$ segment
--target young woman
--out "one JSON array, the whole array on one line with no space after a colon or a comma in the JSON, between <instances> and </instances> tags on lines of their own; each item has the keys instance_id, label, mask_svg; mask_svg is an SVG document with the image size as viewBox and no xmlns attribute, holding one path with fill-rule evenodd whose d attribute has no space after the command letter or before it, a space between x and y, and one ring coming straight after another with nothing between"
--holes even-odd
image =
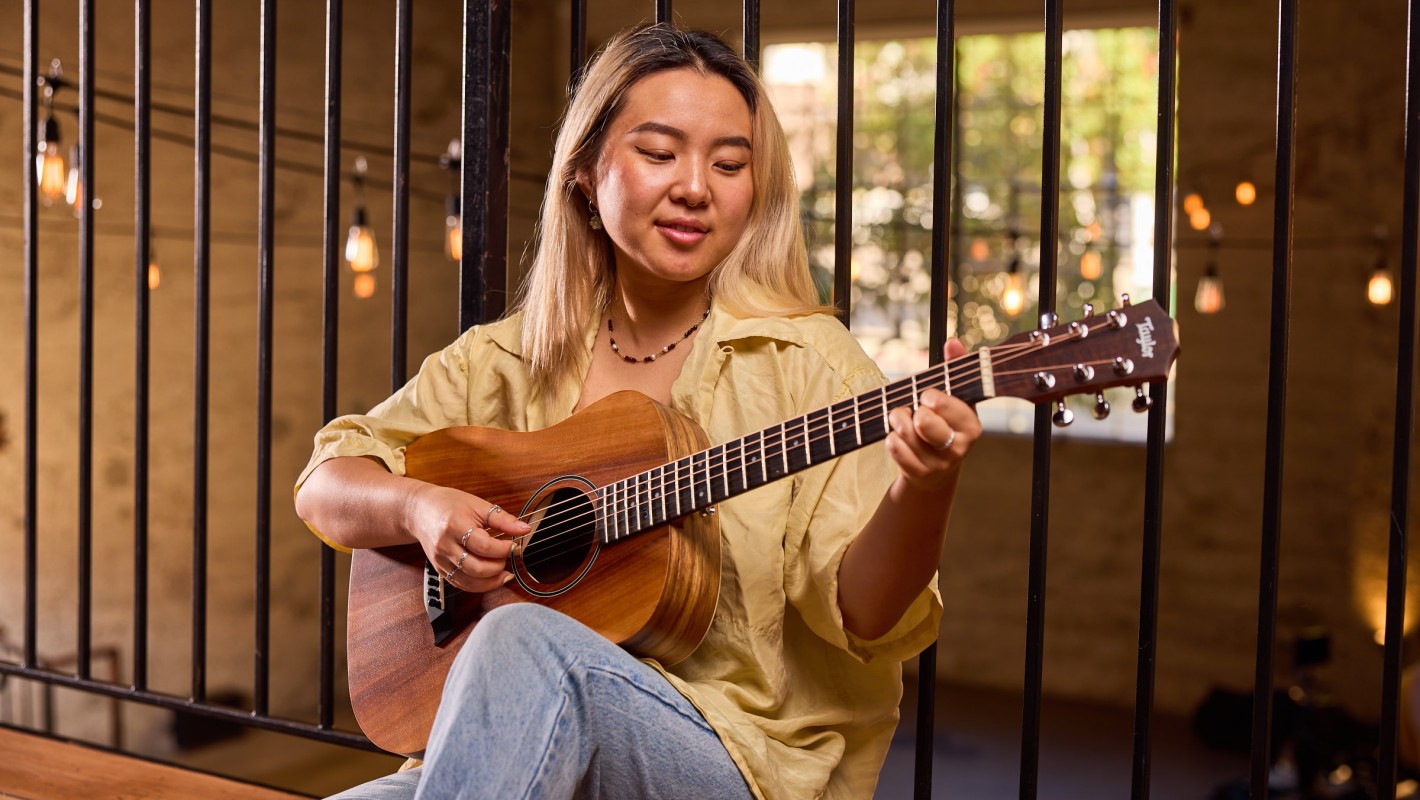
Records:
<instances>
[{"instance_id":1,"label":"young woman","mask_svg":"<svg viewBox=\"0 0 1420 800\"><path fill-rule=\"evenodd\" d=\"M697 421L713 442L729 441L882 385L883 375L815 296L800 228L798 202L783 134L754 71L715 37L656 25L626 31L609 42L586 73L559 132L543 207L536 255L516 309L501 321L474 328L424 362L418 376L367 415L336 419L317 435L315 453L298 483L297 512L323 539L341 548L363 548L418 542L433 565L462 590L486 591L508 581L509 538L530 530L513 515L477 496L404 477L403 447L426 432L455 425L540 430L619 390L635 389ZM934 579L958 473L981 428L971 408L942 392L928 389L917 406L892 409L888 440L723 502L718 511L723 553L720 600L708 633L694 654L671 667L637 659L565 616L529 603L502 607L479 621L450 672L423 765L350 791L342 797L429 797L870 798L899 714L900 664L934 640L941 610Z\"/></svg>"}]
</instances>

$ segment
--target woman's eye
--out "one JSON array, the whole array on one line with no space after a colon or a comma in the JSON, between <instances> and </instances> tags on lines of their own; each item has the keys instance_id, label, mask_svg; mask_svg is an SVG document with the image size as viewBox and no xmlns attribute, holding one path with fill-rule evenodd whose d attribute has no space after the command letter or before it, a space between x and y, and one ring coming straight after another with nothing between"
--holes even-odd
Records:
<instances>
[{"instance_id":1,"label":"woman's eye","mask_svg":"<svg viewBox=\"0 0 1420 800\"><path fill-rule=\"evenodd\" d=\"M748 165L744 163L734 162L722 162L716 166L724 172L733 173L737 173L743 170Z\"/></svg>"},{"instance_id":2,"label":"woman's eye","mask_svg":"<svg viewBox=\"0 0 1420 800\"><path fill-rule=\"evenodd\" d=\"M674 157L671 154L662 152L650 151L639 148L637 148L639 153L654 161L662 162L669 161Z\"/></svg>"}]
</instances>

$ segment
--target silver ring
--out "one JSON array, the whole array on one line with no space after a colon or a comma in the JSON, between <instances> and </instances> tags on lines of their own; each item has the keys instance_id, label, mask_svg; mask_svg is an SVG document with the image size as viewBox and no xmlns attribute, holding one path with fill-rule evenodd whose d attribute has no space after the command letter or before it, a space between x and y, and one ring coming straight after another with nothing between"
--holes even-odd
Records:
<instances>
[{"instance_id":1,"label":"silver ring","mask_svg":"<svg viewBox=\"0 0 1420 800\"><path fill-rule=\"evenodd\" d=\"M503 511L503 510L497 503L490 506L485 515L485 525L488 525L491 521L492 513Z\"/></svg>"},{"instance_id":2,"label":"silver ring","mask_svg":"<svg viewBox=\"0 0 1420 800\"><path fill-rule=\"evenodd\" d=\"M953 445L956 438L957 432L953 430L946 441L936 448L940 450L949 450Z\"/></svg>"},{"instance_id":3,"label":"silver ring","mask_svg":"<svg viewBox=\"0 0 1420 800\"><path fill-rule=\"evenodd\" d=\"M453 578L455 573L452 569L443 575L445 581L449 583L454 583Z\"/></svg>"},{"instance_id":4,"label":"silver ring","mask_svg":"<svg viewBox=\"0 0 1420 800\"><path fill-rule=\"evenodd\" d=\"M466 559L470 554L466 549L458 559L454 568L452 572L460 572L462 565Z\"/></svg>"},{"instance_id":5,"label":"silver ring","mask_svg":"<svg viewBox=\"0 0 1420 800\"><path fill-rule=\"evenodd\" d=\"M467 542L470 535L475 530L477 526L472 526L463 533L460 542L461 548L466 551L468 549Z\"/></svg>"}]
</instances>

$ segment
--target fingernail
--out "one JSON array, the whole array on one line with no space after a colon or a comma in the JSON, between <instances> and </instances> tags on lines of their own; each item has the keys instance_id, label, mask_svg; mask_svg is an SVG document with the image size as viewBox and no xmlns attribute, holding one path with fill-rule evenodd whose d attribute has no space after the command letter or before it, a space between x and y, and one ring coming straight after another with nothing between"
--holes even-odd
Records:
<instances>
[{"instance_id":1,"label":"fingernail","mask_svg":"<svg viewBox=\"0 0 1420 800\"><path fill-rule=\"evenodd\" d=\"M514 574L508 573L504 575L501 585L506 585L514 579Z\"/></svg>"},{"instance_id":2,"label":"fingernail","mask_svg":"<svg viewBox=\"0 0 1420 800\"><path fill-rule=\"evenodd\" d=\"M519 530L524 531L531 531L531 525L523 521L519 520L516 523Z\"/></svg>"}]
</instances>

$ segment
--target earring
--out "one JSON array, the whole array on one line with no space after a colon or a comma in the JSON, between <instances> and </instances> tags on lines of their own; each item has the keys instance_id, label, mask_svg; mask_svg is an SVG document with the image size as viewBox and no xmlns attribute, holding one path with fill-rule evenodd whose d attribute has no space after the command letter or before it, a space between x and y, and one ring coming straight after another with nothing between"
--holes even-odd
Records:
<instances>
[{"instance_id":1,"label":"earring","mask_svg":"<svg viewBox=\"0 0 1420 800\"><path fill-rule=\"evenodd\" d=\"M589 200L588 203L590 214L589 225L594 230L601 230L603 226L602 220L599 214L599 211L594 202Z\"/></svg>"}]
</instances>

